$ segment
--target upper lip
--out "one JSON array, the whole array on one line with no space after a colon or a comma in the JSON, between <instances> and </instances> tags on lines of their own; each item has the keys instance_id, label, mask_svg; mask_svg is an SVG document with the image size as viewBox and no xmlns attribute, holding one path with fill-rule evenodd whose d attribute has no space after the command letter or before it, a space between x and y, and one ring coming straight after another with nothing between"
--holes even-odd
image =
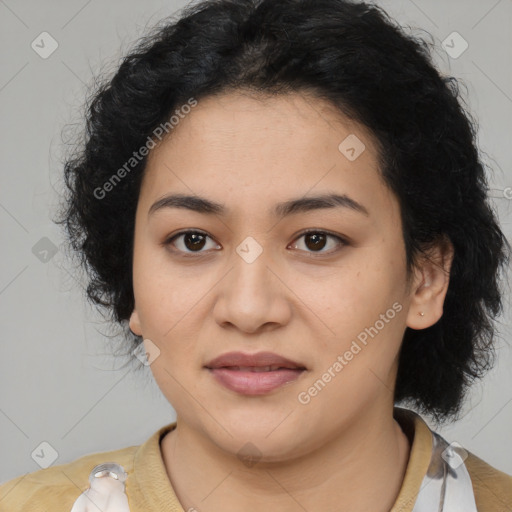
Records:
<instances>
[{"instance_id":1,"label":"upper lip","mask_svg":"<svg viewBox=\"0 0 512 512\"><path fill-rule=\"evenodd\" d=\"M256 367L277 366L285 368L306 369L303 365L299 363L274 353L270 352L260 352L252 354L248 354L240 352L227 352L213 359L205 365L208 368L235 367Z\"/></svg>"}]
</instances>

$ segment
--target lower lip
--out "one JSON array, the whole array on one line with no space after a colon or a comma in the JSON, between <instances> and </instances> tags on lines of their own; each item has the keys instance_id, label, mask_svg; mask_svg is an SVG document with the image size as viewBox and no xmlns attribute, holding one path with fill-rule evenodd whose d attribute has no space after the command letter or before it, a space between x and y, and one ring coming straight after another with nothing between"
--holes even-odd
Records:
<instances>
[{"instance_id":1,"label":"lower lip","mask_svg":"<svg viewBox=\"0 0 512 512\"><path fill-rule=\"evenodd\" d=\"M235 370L227 368L217 368L213 369L208 369L217 381L229 389L236 392L247 395L263 395L285 384L296 380L304 371L299 369L281 369L272 371L258 372Z\"/></svg>"}]
</instances>

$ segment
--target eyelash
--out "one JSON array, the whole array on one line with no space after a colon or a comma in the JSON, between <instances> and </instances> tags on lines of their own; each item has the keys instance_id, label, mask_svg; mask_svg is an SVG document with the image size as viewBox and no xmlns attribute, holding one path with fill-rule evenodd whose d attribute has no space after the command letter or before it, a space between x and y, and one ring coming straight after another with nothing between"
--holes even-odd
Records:
<instances>
[{"instance_id":1,"label":"eyelash","mask_svg":"<svg viewBox=\"0 0 512 512\"><path fill-rule=\"evenodd\" d=\"M325 235L335 239L339 242L339 247L328 252L304 251L311 257L318 257L324 255L331 255L339 251L344 246L350 244L346 239L328 231L311 229L303 232L299 233L292 243L294 243L301 238L309 234L316 234ZM205 236L213 240L207 233L199 230L184 230L186 231L181 231L173 235L165 240L162 245L169 246L178 238L183 235L190 234L197 234ZM176 252L181 253L181 256L186 258L190 257L194 258L199 257L205 253L204 251L188 252L173 248L171 252Z\"/></svg>"}]
</instances>

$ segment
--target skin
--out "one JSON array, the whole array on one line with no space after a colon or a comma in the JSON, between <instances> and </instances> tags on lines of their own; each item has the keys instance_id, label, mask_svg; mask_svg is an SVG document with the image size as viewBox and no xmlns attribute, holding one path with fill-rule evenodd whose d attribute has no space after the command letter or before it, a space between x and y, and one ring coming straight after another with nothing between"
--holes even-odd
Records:
<instances>
[{"instance_id":1,"label":"skin","mask_svg":"<svg viewBox=\"0 0 512 512\"><path fill-rule=\"evenodd\" d=\"M147 351L156 346L161 351L150 367L156 381L177 414L177 428L161 441L162 455L169 478L185 511L193 507L199 511L313 511L390 511L402 485L411 445L393 415L393 397L399 348L406 326L419 330L434 324L442 314L454 249L448 244L436 246L429 260L420 261L408 282L399 203L378 173L376 141L365 127L344 117L327 102L302 93L263 98L241 90L203 99L149 155L136 213L133 270L135 307L130 319L130 329L143 337ZM297 380L261 396L245 396L222 387L203 366L219 354L237 350L249 353L272 351L301 363L308 369ZM297 394L308 390L366 328L372 326L396 302L403 307L308 404L299 403ZM270 211L277 202L331 192L347 195L367 208L369 216L347 207L320 209L277 218ZM150 205L167 194L177 192L202 196L226 206L229 214L205 214L177 208L162 208L148 216ZM365 150L352 162L338 150L339 143L353 133L365 144ZM185 229L207 232L200 257L184 235L165 245L170 236ZM263 252L249 265L235 250L249 235L257 241ZM346 245L330 237L317 248L301 231L312 228L329 231L348 240ZM236 454L249 442L257 449L259 459L255 465L244 464Z\"/></svg>"}]
</instances>

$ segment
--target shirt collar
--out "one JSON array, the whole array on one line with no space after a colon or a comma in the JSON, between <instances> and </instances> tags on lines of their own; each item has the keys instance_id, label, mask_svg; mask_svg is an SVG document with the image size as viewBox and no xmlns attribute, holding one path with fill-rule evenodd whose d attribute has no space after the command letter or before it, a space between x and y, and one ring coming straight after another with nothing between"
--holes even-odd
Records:
<instances>
[{"instance_id":1,"label":"shirt collar","mask_svg":"<svg viewBox=\"0 0 512 512\"><path fill-rule=\"evenodd\" d=\"M127 493L129 487L138 486L137 493L142 497L141 509L151 510L155 512L184 512L169 480L160 448L160 442L166 434L176 428L176 421L162 427L137 449L134 456L134 470L135 482L127 481ZM440 444L433 438L435 434L418 414L410 410L394 406L393 416L409 439L411 446L407 467L402 485L391 512L418 512L414 507L421 490L425 485L425 478L430 465L433 453L433 448Z\"/></svg>"}]
</instances>

